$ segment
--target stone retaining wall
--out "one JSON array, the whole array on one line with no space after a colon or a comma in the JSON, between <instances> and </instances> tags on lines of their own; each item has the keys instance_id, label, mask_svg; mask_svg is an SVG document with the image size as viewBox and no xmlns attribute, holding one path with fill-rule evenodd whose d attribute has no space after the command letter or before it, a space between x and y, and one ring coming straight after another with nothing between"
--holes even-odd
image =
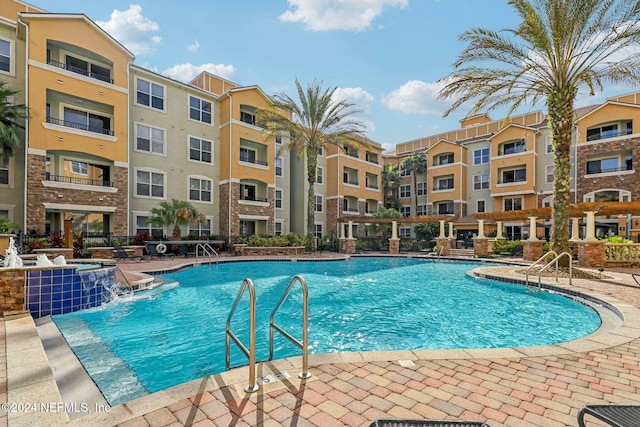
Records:
<instances>
[{"instance_id":1,"label":"stone retaining wall","mask_svg":"<svg viewBox=\"0 0 640 427\"><path fill-rule=\"evenodd\" d=\"M258 256L267 255L298 255L304 253L305 247L303 246L296 246L274 247L254 247L235 245L239 250L241 256L248 255Z\"/></svg>"}]
</instances>

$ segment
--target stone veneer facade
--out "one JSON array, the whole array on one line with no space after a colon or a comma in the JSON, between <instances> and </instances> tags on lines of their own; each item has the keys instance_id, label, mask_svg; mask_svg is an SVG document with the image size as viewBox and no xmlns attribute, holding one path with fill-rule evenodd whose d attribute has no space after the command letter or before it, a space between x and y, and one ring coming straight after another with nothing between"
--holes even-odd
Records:
<instances>
[{"instance_id":1,"label":"stone veneer facade","mask_svg":"<svg viewBox=\"0 0 640 427\"><path fill-rule=\"evenodd\" d=\"M239 203L240 197L240 183L233 181L231 189L231 215L229 215L229 183L224 183L219 185L219 196L220 204L219 208L220 216L220 234L224 236L240 236L240 215L264 216L268 216L266 235L274 235L274 218L275 188L269 187L267 190L267 200L270 206L255 206ZM229 229L229 217L231 217L230 225L232 229Z\"/></svg>"},{"instance_id":2,"label":"stone veneer facade","mask_svg":"<svg viewBox=\"0 0 640 427\"><path fill-rule=\"evenodd\" d=\"M128 217L127 209L128 203L128 169L124 167L111 166L113 176L112 181L117 190L114 194L110 192L92 191L91 187L87 185L87 190L80 190L76 188L44 187L46 164L46 156L28 154L27 201L27 230L34 230L38 233L44 233L46 218L46 209L44 203L60 203L72 205L107 207L115 207L115 212L109 212L111 218L110 231L117 235L127 235Z\"/></svg>"},{"instance_id":3,"label":"stone veneer facade","mask_svg":"<svg viewBox=\"0 0 640 427\"><path fill-rule=\"evenodd\" d=\"M25 271L22 269L7 269L2 271L0 278L0 312L3 316L7 312L24 310L25 306Z\"/></svg>"},{"instance_id":4,"label":"stone veneer facade","mask_svg":"<svg viewBox=\"0 0 640 427\"><path fill-rule=\"evenodd\" d=\"M632 138L628 139L607 142L584 144L578 144L576 165L577 179L577 201L582 202L585 194L604 189L615 189L631 191L631 200L637 200L639 196L640 182L640 174L636 173L613 173L602 176L600 175L586 175L587 161L590 158L626 151L631 151L632 157L636 163L640 157L640 138ZM640 165L634 164L634 169L640 167Z\"/></svg>"}]
</instances>

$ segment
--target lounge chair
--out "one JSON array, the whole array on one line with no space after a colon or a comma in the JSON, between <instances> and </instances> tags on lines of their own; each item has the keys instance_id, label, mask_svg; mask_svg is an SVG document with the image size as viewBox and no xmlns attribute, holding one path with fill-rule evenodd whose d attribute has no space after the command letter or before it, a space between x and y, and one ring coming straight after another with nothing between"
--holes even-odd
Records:
<instances>
[{"instance_id":1,"label":"lounge chair","mask_svg":"<svg viewBox=\"0 0 640 427\"><path fill-rule=\"evenodd\" d=\"M368 427L489 427L489 425L485 423L477 421L467 421L445 420L422 420L400 419L380 419L371 423Z\"/></svg>"},{"instance_id":2,"label":"lounge chair","mask_svg":"<svg viewBox=\"0 0 640 427\"><path fill-rule=\"evenodd\" d=\"M181 244L179 247L179 255L181 256L188 257L189 255L189 250L187 245L185 244Z\"/></svg>"},{"instance_id":3,"label":"lounge chair","mask_svg":"<svg viewBox=\"0 0 640 427\"><path fill-rule=\"evenodd\" d=\"M614 427L637 427L640 422L640 405L601 404L601 405L596 404L594 405L586 405L581 408L577 416L579 427L585 427L584 416L588 414L600 420L605 422Z\"/></svg>"},{"instance_id":4,"label":"lounge chair","mask_svg":"<svg viewBox=\"0 0 640 427\"><path fill-rule=\"evenodd\" d=\"M176 256L175 255L171 253L159 252L156 246L160 246L161 244L157 245L149 244L145 247L149 255L154 258L173 258Z\"/></svg>"},{"instance_id":5,"label":"lounge chair","mask_svg":"<svg viewBox=\"0 0 640 427\"><path fill-rule=\"evenodd\" d=\"M132 260L136 262L140 262L142 258L139 256L129 256L125 249L120 246L114 246L114 250L116 251L114 258L117 261L121 261Z\"/></svg>"}]
</instances>

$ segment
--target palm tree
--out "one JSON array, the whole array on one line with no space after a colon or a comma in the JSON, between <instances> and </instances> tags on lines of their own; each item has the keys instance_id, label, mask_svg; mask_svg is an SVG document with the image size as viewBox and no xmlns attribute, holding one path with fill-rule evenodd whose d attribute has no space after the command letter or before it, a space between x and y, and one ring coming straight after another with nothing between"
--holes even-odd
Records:
<instances>
[{"instance_id":1,"label":"palm tree","mask_svg":"<svg viewBox=\"0 0 640 427\"><path fill-rule=\"evenodd\" d=\"M413 188L415 204L416 214L417 216L418 202L417 179L417 174L426 172L427 168L427 157L425 153L421 152L413 152L407 157L402 161L402 166L405 171L412 173L413 179Z\"/></svg>"},{"instance_id":2,"label":"palm tree","mask_svg":"<svg viewBox=\"0 0 640 427\"><path fill-rule=\"evenodd\" d=\"M315 208L315 199L314 184L316 179L319 149L334 145L343 149L345 145L355 148L369 145L364 136L366 125L351 116L360 111L352 109L353 105L345 100L338 101L333 99L337 87L324 89L321 82L315 80L304 90L297 79L295 80L299 103L284 93L273 95L269 108L256 110L257 122L264 126L267 133L275 137L289 135L289 142L283 145L282 150L296 150L298 157L305 156L308 188L307 211L307 233L309 242L313 241Z\"/></svg>"},{"instance_id":3,"label":"palm tree","mask_svg":"<svg viewBox=\"0 0 640 427\"><path fill-rule=\"evenodd\" d=\"M570 201L570 152L574 122L574 103L580 86L586 86L593 96L596 89L602 91L604 83L640 83L640 26L636 25L640 17L640 0L509 0L522 21L517 28L500 31L477 28L461 34L460 40L468 43L454 64L455 70L450 76L439 80L445 84L439 95L440 98L458 97L444 116L472 101L470 115L502 106L509 106L509 115L524 103L533 103L545 99L553 149L555 174L553 193L551 248L558 253L568 250L568 209Z\"/></svg>"},{"instance_id":4,"label":"palm tree","mask_svg":"<svg viewBox=\"0 0 640 427\"><path fill-rule=\"evenodd\" d=\"M181 227L187 225L194 225L200 223L204 223L206 219L190 202L172 199L170 203L165 201L159 203L159 207L152 208L150 212L152 214L147 219L147 223L163 227L173 227L172 240L176 241L181 239Z\"/></svg>"},{"instance_id":5,"label":"palm tree","mask_svg":"<svg viewBox=\"0 0 640 427\"><path fill-rule=\"evenodd\" d=\"M396 165L388 164L384 166L382 173L384 208L392 208L399 209L399 203L397 197L393 197L394 189L396 192L400 185L401 179L399 168Z\"/></svg>"},{"instance_id":6,"label":"palm tree","mask_svg":"<svg viewBox=\"0 0 640 427\"><path fill-rule=\"evenodd\" d=\"M6 82L0 81L0 153L7 155L12 155L15 149L19 148L21 140L19 133L19 129L24 129L23 121L29 117L27 107L23 104L15 104L8 101L19 92L8 88Z\"/></svg>"},{"instance_id":7,"label":"palm tree","mask_svg":"<svg viewBox=\"0 0 640 427\"><path fill-rule=\"evenodd\" d=\"M383 219L399 219L403 217L403 216L400 212L393 208L380 207L377 212L373 214L372 218ZM389 238L391 234L392 227L392 223L373 223L366 227L367 231L374 233L380 232L384 238Z\"/></svg>"}]
</instances>

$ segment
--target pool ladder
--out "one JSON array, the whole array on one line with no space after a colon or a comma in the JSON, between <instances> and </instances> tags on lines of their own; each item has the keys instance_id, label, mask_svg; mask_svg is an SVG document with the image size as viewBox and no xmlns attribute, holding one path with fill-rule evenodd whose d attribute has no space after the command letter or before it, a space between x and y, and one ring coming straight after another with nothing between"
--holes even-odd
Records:
<instances>
[{"instance_id":1,"label":"pool ladder","mask_svg":"<svg viewBox=\"0 0 640 427\"><path fill-rule=\"evenodd\" d=\"M542 272L550 267L550 266L555 265L555 281L558 282L558 260L566 256L569 260L569 285L573 284L572 283L572 262L573 258L571 253L567 252L563 252L559 255L554 251L552 250L546 253L535 262L526 269L525 282L526 286L529 286L529 270L533 268L533 267L547 259L549 255L553 255L554 257L551 261L544 265L538 272L538 289L541 289L541 278Z\"/></svg>"},{"instance_id":2,"label":"pool ladder","mask_svg":"<svg viewBox=\"0 0 640 427\"><path fill-rule=\"evenodd\" d=\"M291 281L270 316L269 360L273 360L274 352L274 334L276 330L302 350L302 370L298 376L302 379L308 379L311 375L308 369L308 288L306 282L302 276L296 275ZM242 283L227 319L226 330L225 370L230 370L230 345L232 339L249 361L249 383L244 389L246 393L256 392L260 388L256 383L256 305L255 288L251 279L247 278ZM286 300L296 283L300 283L303 294L303 335L302 342L291 335L275 323L275 315ZM249 320L249 349L244 345L231 329L231 321L244 294L248 288L249 294L250 313Z\"/></svg>"},{"instance_id":3,"label":"pool ladder","mask_svg":"<svg viewBox=\"0 0 640 427\"><path fill-rule=\"evenodd\" d=\"M198 257L201 256L208 256L210 260L211 260L213 256L215 256L216 264L218 264L219 260L219 255L211 245L207 243L202 244L198 243L196 246L195 254L196 260L197 262Z\"/></svg>"}]
</instances>

